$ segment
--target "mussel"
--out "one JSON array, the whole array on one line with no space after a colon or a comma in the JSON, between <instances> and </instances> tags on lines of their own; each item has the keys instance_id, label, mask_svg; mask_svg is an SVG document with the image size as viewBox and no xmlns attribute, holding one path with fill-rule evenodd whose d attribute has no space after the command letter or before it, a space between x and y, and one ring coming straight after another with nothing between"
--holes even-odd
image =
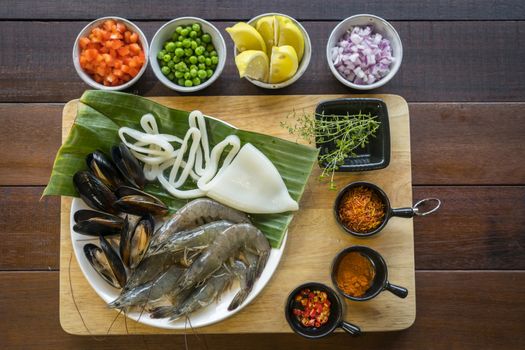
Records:
<instances>
[{"instance_id":1,"label":"mussel","mask_svg":"<svg viewBox=\"0 0 525 350\"><path fill-rule=\"evenodd\" d=\"M119 199L115 203L115 207L123 212L140 216L148 214L157 215L155 216L165 215L168 211L168 207L161 201L157 198L145 192L129 186L122 186L117 189L116 194Z\"/></svg>"},{"instance_id":2,"label":"mussel","mask_svg":"<svg viewBox=\"0 0 525 350\"><path fill-rule=\"evenodd\" d=\"M124 184L124 180L121 176L118 170L114 164L102 151L96 151L91 153L86 157L86 161L87 165L94 175L113 191L119 187Z\"/></svg>"},{"instance_id":3,"label":"mussel","mask_svg":"<svg viewBox=\"0 0 525 350\"><path fill-rule=\"evenodd\" d=\"M126 279L126 272L121 260L120 259L117 254L108 242L101 235L100 240L101 248L91 243L84 245L84 253L89 262L97 273L107 282L112 286L116 288L121 288L125 285Z\"/></svg>"},{"instance_id":4,"label":"mussel","mask_svg":"<svg viewBox=\"0 0 525 350\"><path fill-rule=\"evenodd\" d=\"M125 230L127 229L122 230L120 242L120 255L124 264L130 268L133 269L140 263L149 245L150 239L154 231L154 219L149 213L139 220L135 227Z\"/></svg>"},{"instance_id":5,"label":"mussel","mask_svg":"<svg viewBox=\"0 0 525 350\"><path fill-rule=\"evenodd\" d=\"M115 195L103 182L88 171L78 171L73 178L73 182L76 189L80 196L89 207L106 212L114 214L118 212L115 207L115 203L117 199Z\"/></svg>"},{"instance_id":6,"label":"mussel","mask_svg":"<svg viewBox=\"0 0 525 350\"><path fill-rule=\"evenodd\" d=\"M122 230L124 226L124 220L117 216L110 214L92 210L78 210L74 215L75 224L73 227L74 231L82 234L95 236L104 235L112 235L119 234Z\"/></svg>"},{"instance_id":7,"label":"mussel","mask_svg":"<svg viewBox=\"0 0 525 350\"><path fill-rule=\"evenodd\" d=\"M146 181L144 173L142 168L139 162L135 157L130 151L124 143L121 143L117 146L112 147L111 154L114 163L127 183L132 186L140 189L144 188Z\"/></svg>"}]
</instances>

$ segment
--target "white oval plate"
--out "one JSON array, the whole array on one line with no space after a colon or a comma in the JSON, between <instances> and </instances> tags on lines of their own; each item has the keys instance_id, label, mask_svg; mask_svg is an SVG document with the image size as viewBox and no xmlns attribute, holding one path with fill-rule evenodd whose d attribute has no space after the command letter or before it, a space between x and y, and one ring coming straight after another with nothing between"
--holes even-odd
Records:
<instances>
[{"instance_id":1,"label":"white oval plate","mask_svg":"<svg viewBox=\"0 0 525 350\"><path fill-rule=\"evenodd\" d=\"M206 326L223 320L233 315L245 307L259 294L269 281L277 268L282 256L287 238L287 232L279 249L272 248L268 261L260 277L255 283L253 289L246 299L236 310L230 311L226 310L239 288L237 281L231 289L223 293L219 301L193 313L190 316L191 324L193 328ZM89 241L85 241L91 237L73 232L74 219L73 216L75 212L81 209L90 209L80 198L74 198L72 202L70 217L70 223L71 239L75 256L84 275L91 286L100 297L107 303L113 301L119 294L119 290L114 288L104 281L92 267L83 253L83 246L90 242L98 245L98 238ZM139 311L127 313L128 317L143 324L155 327L169 329L183 329L187 328L185 317L168 323L168 319L151 319L148 313L143 313L141 317Z\"/></svg>"}]
</instances>

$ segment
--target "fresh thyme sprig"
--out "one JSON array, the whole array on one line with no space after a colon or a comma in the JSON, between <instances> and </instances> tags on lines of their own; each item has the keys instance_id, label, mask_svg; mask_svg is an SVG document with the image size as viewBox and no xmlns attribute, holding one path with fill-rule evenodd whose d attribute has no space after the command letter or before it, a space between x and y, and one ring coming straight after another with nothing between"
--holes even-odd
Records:
<instances>
[{"instance_id":1,"label":"fresh thyme sprig","mask_svg":"<svg viewBox=\"0 0 525 350\"><path fill-rule=\"evenodd\" d=\"M288 115L285 121L281 122L281 127L287 129L290 134L311 143L317 143L321 151L319 158L319 162L322 166L323 170L320 176L320 181L329 178L329 183L330 189L336 189L334 178L335 173L348 157L356 156L355 150L360 147L364 148L369 141L369 137L374 137L376 132L380 125L377 116L360 112L356 114L338 115L310 114L303 112L298 114L295 110ZM336 146L329 147L332 143Z\"/></svg>"}]
</instances>

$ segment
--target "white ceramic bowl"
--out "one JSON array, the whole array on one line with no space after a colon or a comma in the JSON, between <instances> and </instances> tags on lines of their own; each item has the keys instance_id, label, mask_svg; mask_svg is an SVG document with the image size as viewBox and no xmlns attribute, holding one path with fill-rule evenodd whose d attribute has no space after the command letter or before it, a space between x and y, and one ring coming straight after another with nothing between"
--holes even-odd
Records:
<instances>
[{"instance_id":1,"label":"white ceramic bowl","mask_svg":"<svg viewBox=\"0 0 525 350\"><path fill-rule=\"evenodd\" d=\"M326 56L329 67L333 74L340 82L349 87L360 90L371 90L382 86L392 79L397 72L401 64L403 55L403 50L401 40L397 32L392 25L380 17L368 14L359 14L345 19L336 26L331 33L326 48ZM337 41L342 37L345 32L356 26L373 26L373 32L378 33L389 40L392 48L392 55L395 59L390 68L390 72L386 76L372 84L366 85L355 84L349 81L338 72L333 63L331 57L331 49L336 46Z\"/></svg>"},{"instance_id":2,"label":"white ceramic bowl","mask_svg":"<svg viewBox=\"0 0 525 350\"><path fill-rule=\"evenodd\" d=\"M311 59L312 49L310 38L307 32L303 26L299 22L293 18L287 15L279 13L266 13L257 16L248 21L247 23L253 25L261 18L267 16L272 16L276 15L286 17L292 20L296 24L303 34L305 47L304 48L304 52L302 60L299 63L298 69L295 75L290 79L281 83L273 84L261 82L247 77L245 78L253 84L260 87L268 89L278 89L283 88L292 84L296 81L303 75L307 68L309 64ZM239 53L234 45L234 57Z\"/></svg>"},{"instance_id":3,"label":"white ceramic bowl","mask_svg":"<svg viewBox=\"0 0 525 350\"><path fill-rule=\"evenodd\" d=\"M213 83L220 75L224 68L226 60L226 45L223 37L217 28L210 23L200 18L194 17L180 17L164 24L155 34L151 42L150 53L150 64L156 77L166 86L171 89L180 92L192 92L204 89ZM200 24L203 32L207 33L211 36L213 44L218 55L218 64L212 76L202 84L196 86L188 87L181 86L170 80L162 73L161 68L158 62L157 55L163 48L164 43L169 40L177 27L195 23Z\"/></svg>"},{"instance_id":4,"label":"white ceramic bowl","mask_svg":"<svg viewBox=\"0 0 525 350\"><path fill-rule=\"evenodd\" d=\"M77 73L85 83L94 88L109 91L114 91L123 90L133 85L144 73L148 64L149 47L147 39L143 32L132 22L123 18L115 16L110 16L106 17L103 17L93 21L84 27L78 35L75 41L72 54L73 58L73 62ZM79 60L80 51L79 40L81 37L88 36L92 29L101 25L104 21L110 19L112 19L116 21L124 23L129 30L138 34L140 43L144 52L145 58L145 62L137 75L129 81L124 84L117 86L106 86L97 82L81 68Z\"/></svg>"}]
</instances>

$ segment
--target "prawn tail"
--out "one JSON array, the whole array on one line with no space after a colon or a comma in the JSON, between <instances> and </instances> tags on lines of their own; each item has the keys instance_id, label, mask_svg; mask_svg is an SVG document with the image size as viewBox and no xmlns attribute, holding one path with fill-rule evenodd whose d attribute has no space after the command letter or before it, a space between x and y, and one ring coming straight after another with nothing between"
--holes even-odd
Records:
<instances>
[{"instance_id":1,"label":"prawn tail","mask_svg":"<svg viewBox=\"0 0 525 350\"><path fill-rule=\"evenodd\" d=\"M269 252L263 252L259 257L256 268L256 274L255 279L258 279L262 273L262 272L264 269L269 258Z\"/></svg>"},{"instance_id":2,"label":"prawn tail","mask_svg":"<svg viewBox=\"0 0 525 350\"><path fill-rule=\"evenodd\" d=\"M170 318L177 313L177 310L171 306L162 306L152 309L151 312L150 317L153 319L157 319L170 317Z\"/></svg>"},{"instance_id":3,"label":"prawn tail","mask_svg":"<svg viewBox=\"0 0 525 350\"><path fill-rule=\"evenodd\" d=\"M228 307L228 311L231 311L236 309L247 297L250 291L251 290L245 289L241 289L235 296L232 301Z\"/></svg>"}]
</instances>

